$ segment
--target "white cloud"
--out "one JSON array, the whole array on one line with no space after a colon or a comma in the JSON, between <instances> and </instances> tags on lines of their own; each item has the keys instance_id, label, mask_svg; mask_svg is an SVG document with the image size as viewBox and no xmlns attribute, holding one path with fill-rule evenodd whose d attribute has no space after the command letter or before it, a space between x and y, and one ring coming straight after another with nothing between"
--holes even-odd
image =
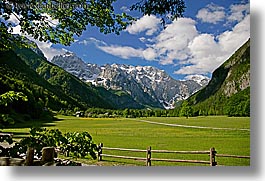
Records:
<instances>
[{"instance_id":1,"label":"white cloud","mask_svg":"<svg viewBox=\"0 0 265 181\"><path fill-rule=\"evenodd\" d=\"M125 12L130 12L130 9L128 7L124 6L123 6L119 9Z\"/></svg>"},{"instance_id":2,"label":"white cloud","mask_svg":"<svg viewBox=\"0 0 265 181\"><path fill-rule=\"evenodd\" d=\"M82 44L86 46L90 44L95 44L97 46L107 46L107 44L103 41L101 41L93 37L90 37L90 38L82 40L83 41L79 41L76 43L81 44Z\"/></svg>"},{"instance_id":3,"label":"white cloud","mask_svg":"<svg viewBox=\"0 0 265 181\"><path fill-rule=\"evenodd\" d=\"M161 59L160 63L163 64L172 64L174 59L179 58L177 59L182 60L187 59L189 55L187 45L188 47L188 44L198 33L195 26L195 21L189 18L179 18L179 19L175 21L171 24L167 26L167 28L162 31L154 40L155 43L151 46L156 50L157 54L157 59Z\"/></svg>"},{"instance_id":4,"label":"white cloud","mask_svg":"<svg viewBox=\"0 0 265 181\"><path fill-rule=\"evenodd\" d=\"M140 48L138 49L128 46L110 45L109 45L105 42L97 39L93 37L90 37L90 38L83 40L77 43L79 44L83 44L86 46L90 44L94 44L96 47L105 52L112 55L123 58L124 59L134 58L136 57L140 58L144 58L143 49ZM148 56L147 53L146 56Z\"/></svg>"},{"instance_id":5,"label":"white cloud","mask_svg":"<svg viewBox=\"0 0 265 181\"><path fill-rule=\"evenodd\" d=\"M190 42L189 47L192 56L188 60L189 65L184 66L175 72L177 74L202 74L211 73L217 68L235 52L241 45L247 41L250 36L250 15L247 15L243 20L234 27L231 31L227 31L215 37L213 35L205 34L201 34L194 38L194 40Z\"/></svg>"},{"instance_id":6,"label":"white cloud","mask_svg":"<svg viewBox=\"0 0 265 181\"><path fill-rule=\"evenodd\" d=\"M204 10L206 12L197 15L203 22L216 23L225 20L238 21L236 25L230 30L225 31L218 35L203 33L198 31L196 26L197 22L190 18L180 18L167 25L165 29L161 30L160 20L153 16L144 16L125 30L131 34L137 34L145 31L145 36L138 37L140 41L144 46L143 48L110 44L92 37L84 40L80 40L76 43L86 45L93 44L98 48L103 51L114 56L120 57L124 59L139 58L151 61L157 61L163 65L167 65L171 64L179 68L175 72L175 74L192 75L197 74L201 75L211 73L234 53L250 36L250 16L247 10L247 5L243 6L235 5L231 6L231 12L228 17L224 13L224 8L210 3ZM57 54L61 54L63 50L52 49L52 44L39 44L39 46L44 51L46 58L51 57ZM208 17L204 17L207 13Z\"/></svg>"},{"instance_id":7,"label":"white cloud","mask_svg":"<svg viewBox=\"0 0 265 181\"><path fill-rule=\"evenodd\" d=\"M36 40L32 37L27 34L22 34L32 41L34 41L47 59L50 60L54 57L53 56L62 54L66 52L68 50L63 49L59 49L55 48L52 46L53 44L49 42L43 42ZM22 35L21 28L21 27L19 24L19 20L20 19L16 18L20 16L16 16L13 14L11 14L9 20L8 18L7 22L13 23L12 34L17 34ZM58 20L53 19L47 14L43 14L41 15L46 16L46 20L48 21L50 25L54 27L55 26L59 23Z\"/></svg>"},{"instance_id":8,"label":"white cloud","mask_svg":"<svg viewBox=\"0 0 265 181\"><path fill-rule=\"evenodd\" d=\"M250 5L249 3L247 4L234 4L230 6L230 12L231 14L229 15L227 19L231 22L235 21L239 22L239 21L243 20L243 19L246 15L250 13Z\"/></svg>"},{"instance_id":9,"label":"white cloud","mask_svg":"<svg viewBox=\"0 0 265 181\"><path fill-rule=\"evenodd\" d=\"M16 14L12 14L10 15L8 20L4 20L1 16L0 18L0 22L4 22L5 24L10 23L12 24L12 28L7 29L13 34L17 34L19 35L23 34L21 32L21 26L19 24L20 22L18 18L20 17L15 13Z\"/></svg>"},{"instance_id":10,"label":"white cloud","mask_svg":"<svg viewBox=\"0 0 265 181\"><path fill-rule=\"evenodd\" d=\"M197 15L195 16L203 22L211 23L216 24L218 22L223 21L226 16L225 13L225 8L214 4L210 4L206 6L208 7L203 8L199 10Z\"/></svg>"},{"instance_id":11,"label":"white cloud","mask_svg":"<svg viewBox=\"0 0 265 181\"><path fill-rule=\"evenodd\" d=\"M99 40L93 39L98 48L105 52L125 59L134 58L140 58L151 61L159 61L160 64L165 65L169 65L169 64L182 66L177 70L176 69L175 74L182 74L186 75L193 74L206 74L211 73L234 53L250 36L250 15L247 15L241 22L234 26L233 30L226 31L219 35L214 35L205 33L201 34L196 28L196 22L189 18L180 18L170 24L156 36L150 39L143 37L140 38L143 43L145 43L146 48L134 48L129 46L109 45Z\"/></svg>"},{"instance_id":12,"label":"white cloud","mask_svg":"<svg viewBox=\"0 0 265 181\"><path fill-rule=\"evenodd\" d=\"M196 22L189 18L180 18L169 25L158 35L152 39L146 39L144 36L139 39L144 43L148 43L150 44L145 44L147 48L144 49L140 48L135 48L127 46L109 45L103 44L102 41L94 40L96 42L101 42L101 45L97 44L97 47L107 53L126 59L134 57L142 58L148 60L153 60L158 61L162 64L165 65L169 64L173 64L175 59L177 58L181 60L187 59L189 55L188 44L198 33L195 26Z\"/></svg>"},{"instance_id":13,"label":"white cloud","mask_svg":"<svg viewBox=\"0 0 265 181\"><path fill-rule=\"evenodd\" d=\"M25 36L26 37L30 40L36 43L39 48L43 53L46 58L50 61L53 57L53 56L63 54L67 51L64 49L59 49L52 47L53 44L49 42L42 42L38 40L37 40L30 36L26 34L22 34L21 30L21 26L19 25L17 25L13 27L13 29L12 34L16 34Z\"/></svg>"},{"instance_id":14,"label":"white cloud","mask_svg":"<svg viewBox=\"0 0 265 181\"><path fill-rule=\"evenodd\" d=\"M15 26L14 26L12 30L12 34L15 34L22 35L21 30L21 26L19 25Z\"/></svg>"},{"instance_id":15,"label":"white cloud","mask_svg":"<svg viewBox=\"0 0 265 181\"><path fill-rule=\"evenodd\" d=\"M64 53L68 51L67 50L63 48L61 49L55 48L52 46L53 44L49 42L41 42L37 40L30 38L30 39L36 43L39 48L43 53L46 58L50 61L55 55L59 55L64 54Z\"/></svg>"},{"instance_id":16,"label":"white cloud","mask_svg":"<svg viewBox=\"0 0 265 181\"><path fill-rule=\"evenodd\" d=\"M131 25L127 27L126 31L127 31L131 34L137 34L141 32L146 32L146 35L150 36L152 35L160 29L160 19L159 19L153 15L148 16L148 15L143 16L143 17L136 21Z\"/></svg>"},{"instance_id":17,"label":"white cloud","mask_svg":"<svg viewBox=\"0 0 265 181\"><path fill-rule=\"evenodd\" d=\"M141 49L136 49L132 47L126 46L122 46L113 45L109 46L98 46L98 48L105 52L113 55L116 56L126 59L132 58L134 57L143 58L143 50Z\"/></svg>"},{"instance_id":18,"label":"white cloud","mask_svg":"<svg viewBox=\"0 0 265 181\"><path fill-rule=\"evenodd\" d=\"M217 37L219 38L220 43L225 51L228 51L235 50L243 43L249 38L250 34L250 15L247 15L240 23L236 24L232 30L230 31L226 31Z\"/></svg>"},{"instance_id":19,"label":"white cloud","mask_svg":"<svg viewBox=\"0 0 265 181\"><path fill-rule=\"evenodd\" d=\"M148 48L146 49L142 52L143 54L143 58L147 60L151 60L149 61L155 60L155 59L157 55L156 51L152 48Z\"/></svg>"},{"instance_id":20,"label":"white cloud","mask_svg":"<svg viewBox=\"0 0 265 181\"><path fill-rule=\"evenodd\" d=\"M14 24L14 25L18 25L20 21L19 20L18 18L20 17L15 13L16 14L11 14L9 19L6 21Z\"/></svg>"}]
</instances>

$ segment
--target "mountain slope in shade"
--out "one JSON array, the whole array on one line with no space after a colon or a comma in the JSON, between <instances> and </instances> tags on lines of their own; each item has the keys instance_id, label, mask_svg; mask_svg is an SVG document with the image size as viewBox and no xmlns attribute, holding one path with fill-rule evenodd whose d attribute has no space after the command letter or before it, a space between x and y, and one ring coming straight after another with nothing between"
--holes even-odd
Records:
<instances>
[{"instance_id":1,"label":"mountain slope in shade","mask_svg":"<svg viewBox=\"0 0 265 181\"><path fill-rule=\"evenodd\" d=\"M34 118L39 118L43 112L45 106L46 107L55 110L67 108L82 107L82 105L67 95L62 91L58 88L52 85L40 76L33 70L23 61L21 59L14 51L9 51L7 52L0 52L1 61L0 62L0 94L10 91L23 92L28 98L27 102L20 101L14 102L11 107L1 107L0 109L2 113L12 113L12 115L15 110L16 113L27 114Z\"/></svg>"},{"instance_id":2,"label":"mountain slope in shade","mask_svg":"<svg viewBox=\"0 0 265 181\"><path fill-rule=\"evenodd\" d=\"M239 48L233 55L218 68L213 72L212 78L207 86L192 96L187 100L188 104L193 107L193 112L198 115L213 114L225 114L233 116L250 116L250 38L246 43Z\"/></svg>"},{"instance_id":3,"label":"mountain slope in shade","mask_svg":"<svg viewBox=\"0 0 265 181\"><path fill-rule=\"evenodd\" d=\"M77 107L84 110L91 107L115 109L136 108L143 108L145 107L132 99L130 95L124 93L109 91L102 87L96 87L90 84L85 83L61 68L47 61L41 53L28 49L18 49L13 51L0 52L1 61L0 62L0 94L13 90L13 91L22 92L27 96L29 101L25 102L18 102L10 107L5 107L1 106L1 112L6 113L12 113L13 110L18 113L30 115L33 118L38 118L47 107L53 110L73 110Z\"/></svg>"},{"instance_id":4,"label":"mountain slope in shade","mask_svg":"<svg viewBox=\"0 0 265 181\"><path fill-rule=\"evenodd\" d=\"M162 70L149 66L137 66L113 64L111 65L107 64L103 66L99 66L95 64L87 64L78 57L73 53L68 52L63 55L56 56L50 61L53 63L61 67L70 73L74 75L85 82L89 82L96 86L102 86L108 89L123 91L127 93L132 96L135 101L143 105L147 105L151 107L169 108L173 108L176 101L184 100L207 84L209 79L201 77L194 78L194 80L182 81L176 80L171 77Z\"/></svg>"}]
</instances>

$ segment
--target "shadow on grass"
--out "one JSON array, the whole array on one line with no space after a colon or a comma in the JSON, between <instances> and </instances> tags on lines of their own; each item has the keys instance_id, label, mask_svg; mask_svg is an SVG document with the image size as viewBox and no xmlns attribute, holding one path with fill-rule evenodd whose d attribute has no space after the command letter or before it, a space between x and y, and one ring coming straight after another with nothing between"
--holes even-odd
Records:
<instances>
[{"instance_id":1,"label":"shadow on grass","mask_svg":"<svg viewBox=\"0 0 265 181\"><path fill-rule=\"evenodd\" d=\"M11 125L5 128L9 129L24 128L43 127L50 127L55 126L56 122L61 121L64 119L59 119L55 117L52 118L43 118L35 120L31 120L22 122L15 123L14 125Z\"/></svg>"},{"instance_id":2,"label":"shadow on grass","mask_svg":"<svg viewBox=\"0 0 265 181\"><path fill-rule=\"evenodd\" d=\"M9 131L9 129L24 129L28 128L28 129L32 128L45 127L54 127L56 124L56 122L64 120L64 119L61 118L59 119L55 117L50 117L46 118L42 118L37 120L22 121L14 124L15 125L11 125L7 127L6 127L0 131L1 132L13 134L13 138L18 139L24 138L30 135L28 131Z\"/></svg>"},{"instance_id":3,"label":"shadow on grass","mask_svg":"<svg viewBox=\"0 0 265 181\"><path fill-rule=\"evenodd\" d=\"M11 133L13 134L13 138L20 139L24 138L30 135L28 134L30 133L24 132L13 132L15 133Z\"/></svg>"}]
</instances>

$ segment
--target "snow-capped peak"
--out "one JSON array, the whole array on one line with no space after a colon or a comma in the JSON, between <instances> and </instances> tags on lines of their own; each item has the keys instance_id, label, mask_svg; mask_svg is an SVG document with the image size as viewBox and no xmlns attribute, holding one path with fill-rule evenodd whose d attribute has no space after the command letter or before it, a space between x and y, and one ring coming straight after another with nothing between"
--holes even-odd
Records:
<instances>
[{"instance_id":1,"label":"snow-capped peak","mask_svg":"<svg viewBox=\"0 0 265 181\"><path fill-rule=\"evenodd\" d=\"M64 57L76 57L75 53L67 51L68 52L66 52L61 56Z\"/></svg>"},{"instance_id":2,"label":"snow-capped peak","mask_svg":"<svg viewBox=\"0 0 265 181\"><path fill-rule=\"evenodd\" d=\"M196 82L200 85L202 86L206 86L209 82L210 78L206 76L197 74L195 75L189 75L185 77L185 80L192 80Z\"/></svg>"},{"instance_id":3,"label":"snow-capped peak","mask_svg":"<svg viewBox=\"0 0 265 181\"><path fill-rule=\"evenodd\" d=\"M208 81L208 78L203 76L198 75L191 77L186 77L195 81L184 81L176 80L171 77L163 70L150 66L136 66L120 64L108 64L101 66L95 64L91 64L85 63L82 59L78 57L73 53L68 52L60 56L56 56L50 61L61 67L70 73L74 75L80 79L86 82L91 82L93 85L106 87L106 89L121 90L128 93L136 101L143 105L147 105L153 107L163 107L168 109L174 107L176 101L183 100L190 96L193 93L199 90L202 86L204 81Z\"/></svg>"}]
</instances>

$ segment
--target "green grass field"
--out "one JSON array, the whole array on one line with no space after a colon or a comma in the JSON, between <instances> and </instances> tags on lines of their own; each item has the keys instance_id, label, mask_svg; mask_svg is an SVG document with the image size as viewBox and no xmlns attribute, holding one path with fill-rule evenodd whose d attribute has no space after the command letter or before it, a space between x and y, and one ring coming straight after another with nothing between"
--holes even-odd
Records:
<instances>
[{"instance_id":1,"label":"green grass field","mask_svg":"<svg viewBox=\"0 0 265 181\"><path fill-rule=\"evenodd\" d=\"M79 118L62 116L58 116L59 120L49 123L44 123L43 126L52 129L58 129L64 132L72 132L76 131L81 132L86 131L91 134L95 143L102 143L107 147L129 148L136 149L145 149L150 146L155 150L177 150L184 151L209 150L213 146L219 154L245 155L250 156L250 130L250 118L243 117L243 118L234 117L216 116L185 118L157 118L159 117L130 119L122 118ZM93 161L86 159L78 160L85 163L101 165L145 165L145 163L139 161L111 158L105 157L102 162ZM209 161L209 155L165 154L152 153L152 158L188 159L202 160ZM250 159L226 158L216 157L217 165L242 166L250 166ZM138 121L143 120L152 122L161 123L195 126L212 127L203 129L199 128L177 127L158 124L154 124ZM104 153L110 154L125 155L141 157L145 157L146 153L135 153L112 151L104 151ZM153 166L163 165L170 166L189 165L196 166L205 166L205 165L181 163L152 162ZM30 128L16 128L12 129L5 129L4 132L17 132L17 136L24 133L28 132ZM225 129L211 129L214 128L233 128L233 130ZM35 126L39 124L35 122Z\"/></svg>"}]
</instances>

